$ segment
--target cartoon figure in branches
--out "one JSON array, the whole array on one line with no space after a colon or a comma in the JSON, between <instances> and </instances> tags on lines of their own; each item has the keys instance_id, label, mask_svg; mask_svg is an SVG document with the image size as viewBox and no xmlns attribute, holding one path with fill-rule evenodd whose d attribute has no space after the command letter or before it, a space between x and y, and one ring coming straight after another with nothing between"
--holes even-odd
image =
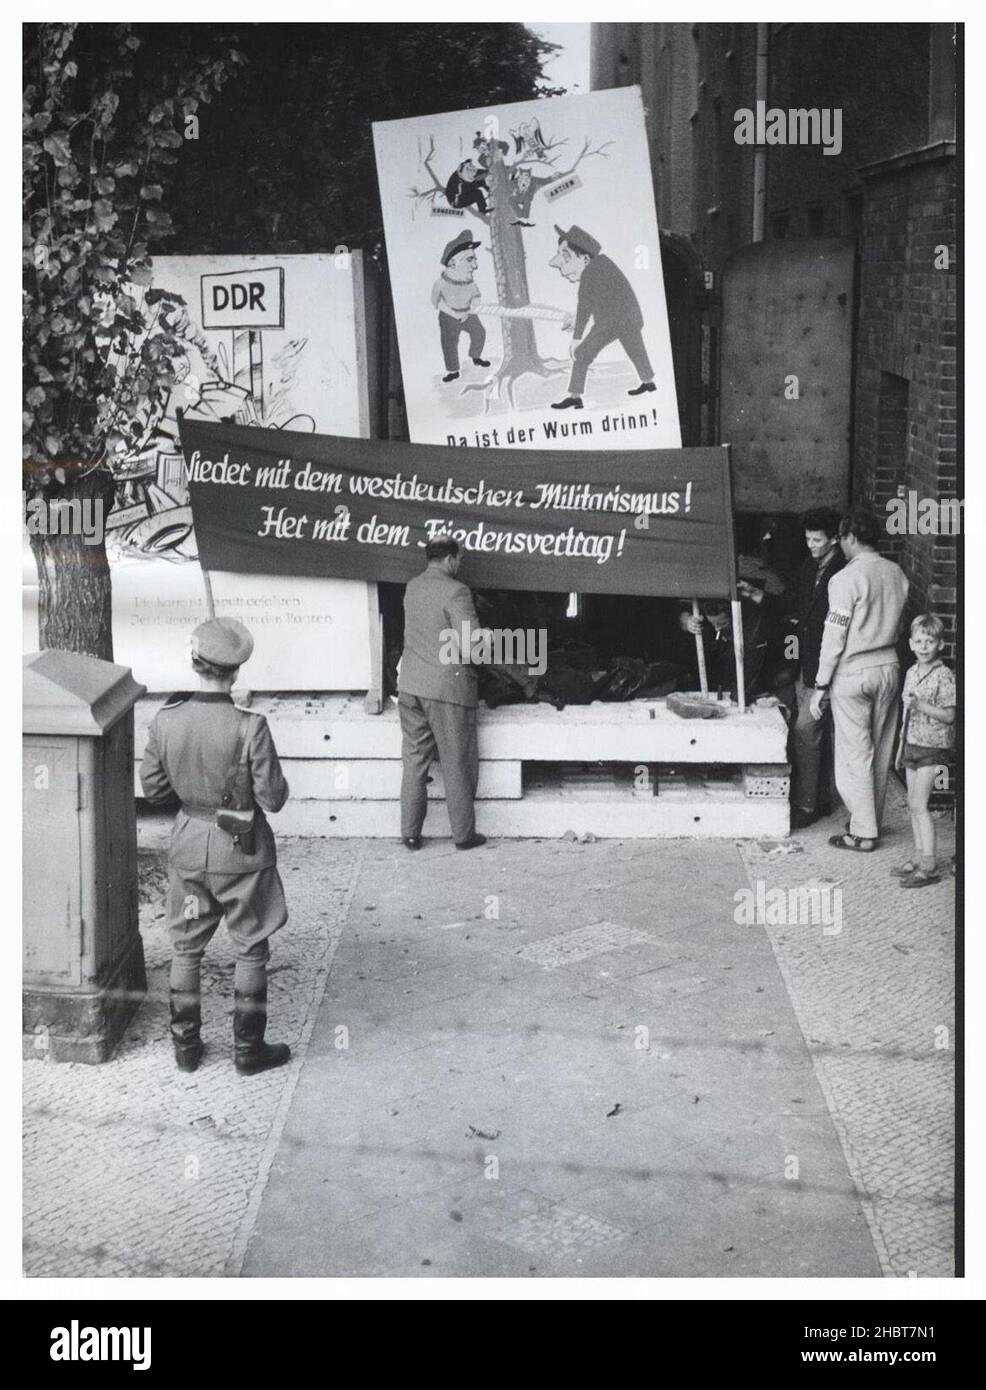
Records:
<instances>
[{"instance_id":1,"label":"cartoon figure in branches","mask_svg":"<svg viewBox=\"0 0 986 1390\"><path fill-rule=\"evenodd\" d=\"M445 195L450 207L461 209L475 207L479 213L485 215L491 208L488 200L487 173L471 158L463 161L450 176L445 187Z\"/></svg>"}]
</instances>

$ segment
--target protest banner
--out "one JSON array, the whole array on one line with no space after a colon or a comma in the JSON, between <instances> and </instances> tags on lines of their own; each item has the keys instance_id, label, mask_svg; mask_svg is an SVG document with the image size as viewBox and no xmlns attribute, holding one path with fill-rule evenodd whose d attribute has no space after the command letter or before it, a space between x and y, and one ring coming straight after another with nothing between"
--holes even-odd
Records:
<instances>
[{"instance_id":1,"label":"protest banner","mask_svg":"<svg viewBox=\"0 0 986 1390\"><path fill-rule=\"evenodd\" d=\"M681 445L657 222L640 90L632 87L577 96L526 102L374 124L374 139L410 435L415 443L453 443L462 448L495 448L511 426L541 449L671 448ZM611 438L600 441L602 420L608 419Z\"/></svg>"},{"instance_id":2,"label":"protest banner","mask_svg":"<svg viewBox=\"0 0 986 1390\"><path fill-rule=\"evenodd\" d=\"M202 567L248 574L348 577L405 582L422 570L427 539L451 532L463 550L462 578L473 588L725 598L736 593L728 449L720 447L621 452L544 451L497 448L495 455L474 449L416 445L204 423L186 418L179 422Z\"/></svg>"}]
</instances>

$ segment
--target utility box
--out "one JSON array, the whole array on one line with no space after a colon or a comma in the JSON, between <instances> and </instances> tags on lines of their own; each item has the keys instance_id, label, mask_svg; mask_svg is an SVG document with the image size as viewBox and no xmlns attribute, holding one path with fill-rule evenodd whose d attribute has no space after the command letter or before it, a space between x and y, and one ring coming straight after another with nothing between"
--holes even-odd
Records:
<instances>
[{"instance_id":1,"label":"utility box","mask_svg":"<svg viewBox=\"0 0 986 1390\"><path fill-rule=\"evenodd\" d=\"M138 927L136 813L133 789L133 706L145 690L125 667L69 651L50 649L23 657L23 941L23 1027L25 1056L90 1063L106 1061L147 991L143 949Z\"/></svg>"}]
</instances>

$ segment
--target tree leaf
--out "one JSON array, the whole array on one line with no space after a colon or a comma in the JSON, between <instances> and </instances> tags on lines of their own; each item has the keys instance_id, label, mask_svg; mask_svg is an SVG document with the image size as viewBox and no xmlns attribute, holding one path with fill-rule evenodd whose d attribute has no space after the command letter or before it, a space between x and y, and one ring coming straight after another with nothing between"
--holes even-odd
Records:
<instances>
[{"instance_id":1,"label":"tree leaf","mask_svg":"<svg viewBox=\"0 0 986 1390\"><path fill-rule=\"evenodd\" d=\"M71 150L68 136L62 132L46 136L43 142L43 149L51 155L57 167L67 165L71 160Z\"/></svg>"}]
</instances>

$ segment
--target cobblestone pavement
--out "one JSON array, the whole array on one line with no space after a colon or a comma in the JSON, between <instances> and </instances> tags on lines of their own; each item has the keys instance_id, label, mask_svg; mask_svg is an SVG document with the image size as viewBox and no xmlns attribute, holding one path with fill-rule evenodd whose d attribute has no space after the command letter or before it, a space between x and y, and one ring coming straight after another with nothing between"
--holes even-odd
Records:
<instances>
[{"instance_id":1,"label":"cobblestone pavement","mask_svg":"<svg viewBox=\"0 0 986 1390\"><path fill-rule=\"evenodd\" d=\"M830 848L827 836L841 830L845 814L802 833L785 845L747 842L741 848L751 883L789 890L808 885L829 889L829 900L820 897L815 926L790 927L765 925L869 1222L885 1276L948 1277L954 1275L954 877L919 891L902 891L888 871L910 856L911 842L904 794L891 786L884 849L868 857ZM954 827L949 817L935 820L941 861L954 854ZM841 889L841 926L826 908Z\"/></svg>"},{"instance_id":2,"label":"cobblestone pavement","mask_svg":"<svg viewBox=\"0 0 986 1390\"><path fill-rule=\"evenodd\" d=\"M231 1029L233 950L221 927L209 948L203 968L203 1034L207 1050L202 1067L190 1076L175 1069L168 1032L168 945L160 903L165 881L159 850L141 852L144 905L140 913L150 991L111 1061L98 1066L27 1061L24 1068L24 1269L28 1276L69 1277L220 1276L244 1243L270 1163L272 1142L297 1081L300 1057L284 1068L256 1077L240 1077L233 1070ZM294 841L283 844L279 858L293 916L272 947L269 1034L302 1054L358 873L359 845L337 844L328 856L321 841ZM159 827L152 823L151 838L160 843Z\"/></svg>"},{"instance_id":3,"label":"cobblestone pavement","mask_svg":"<svg viewBox=\"0 0 986 1390\"><path fill-rule=\"evenodd\" d=\"M141 910L150 992L112 1062L96 1067L27 1061L24 1088L25 1271L32 1276L494 1275L935 1276L951 1274L953 882L906 894L887 873L908 852L903 801L895 794L886 850L872 856L845 855L826 846L835 821L781 843L505 841L464 856L436 840L415 856L388 842L282 841L280 858L293 918L273 947L271 1036L296 1048L291 1067L256 1078L238 1078L229 1059L233 953L218 933L204 970L206 1063L191 1077L175 1071L167 1036L167 947L157 895ZM775 889L842 889L840 920L830 895L813 927L736 923L737 890ZM145 847L141 871L152 887L164 886L159 856ZM142 845L161 845L160 833L142 826ZM947 854L951 826L938 822Z\"/></svg>"}]
</instances>

